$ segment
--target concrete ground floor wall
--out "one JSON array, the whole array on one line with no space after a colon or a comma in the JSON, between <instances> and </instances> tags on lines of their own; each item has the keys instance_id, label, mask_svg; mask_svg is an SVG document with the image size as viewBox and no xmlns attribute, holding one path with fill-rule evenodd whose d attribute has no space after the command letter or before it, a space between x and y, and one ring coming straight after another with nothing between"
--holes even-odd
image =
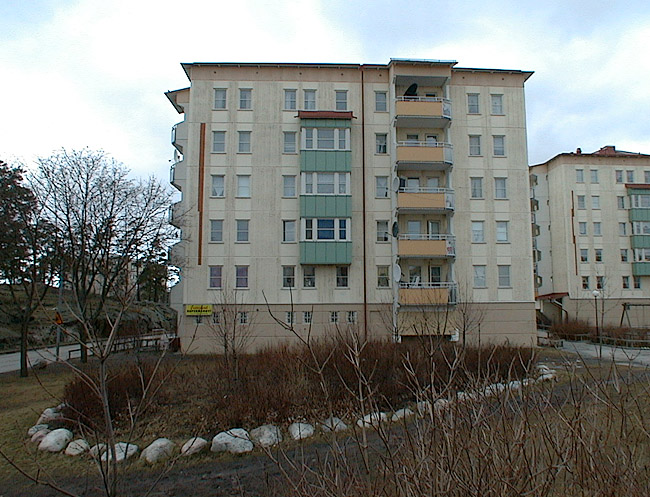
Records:
<instances>
[{"instance_id":1,"label":"concrete ground floor wall","mask_svg":"<svg viewBox=\"0 0 650 497\"><path fill-rule=\"evenodd\" d=\"M599 326L602 322L606 326L620 326L636 328L650 327L650 299L615 299L611 298L585 299L572 299L568 297L564 297L561 302L565 319L586 321L593 326L598 318ZM626 314L623 313L623 304L631 304ZM550 304L542 304L542 313L548 308ZM557 314L554 314L556 320ZM648 305L643 306L638 304Z\"/></svg>"},{"instance_id":2,"label":"concrete ground floor wall","mask_svg":"<svg viewBox=\"0 0 650 497\"><path fill-rule=\"evenodd\" d=\"M214 309L221 315L216 321L213 315L199 317L186 315L183 308L178 309L179 320L178 327L182 350L188 353L222 353L226 334L246 351L255 351L272 345L300 343L300 338L316 339L350 333L366 333L369 338L390 340L394 337L394 330L391 304L371 304L367 306L368 326L364 326L364 307L362 303L299 305L268 305L261 303L239 306L235 309ZM468 344L509 343L513 345L532 346L536 344L535 302L499 302L462 305L446 308L428 308L404 307L400 308L397 330L398 334L407 338L420 334L452 337L458 329L457 337L461 340L464 328ZM244 321L240 313L247 313Z\"/></svg>"}]
</instances>

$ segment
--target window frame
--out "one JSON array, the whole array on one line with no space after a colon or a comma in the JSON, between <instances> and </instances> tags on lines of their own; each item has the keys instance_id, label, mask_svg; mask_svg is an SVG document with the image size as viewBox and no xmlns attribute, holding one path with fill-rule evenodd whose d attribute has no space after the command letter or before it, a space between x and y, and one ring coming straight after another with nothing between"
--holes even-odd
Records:
<instances>
[{"instance_id":1,"label":"window frame","mask_svg":"<svg viewBox=\"0 0 650 497\"><path fill-rule=\"evenodd\" d=\"M504 110L503 94L491 94L491 115L505 115Z\"/></svg>"},{"instance_id":2,"label":"window frame","mask_svg":"<svg viewBox=\"0 0 650 497\"><path fill-rule=\"evenodd\" d=\"M377 265L377 288L390 288L390 265Z\"/></svg>"},{"instance_id":3,"label":"window frame","mask_svg":"<svg viewBox=\"0 0 650 497\"><path fill-rule=\"evenodd\" d=\"M376 243L383 243L390 242L389 220L376 220ZM385 223L385 231L380 226L380 222L381 224Z\"/></svg>"},{"instance_id":4,"label":"window frame","mask_svg":"<svg viewBox=\"0 0 650 497\"><path fill-rule=\"evenodd\" d=\"M282 243L296 243L297 239L296 226L296 220L283 220L283 236ZM287 236L293 234L292 239ZM291 232L290 228L292 225L293 233Z\"/></svg>"},{"instance_id":5,"label":"window frame","mask_svg":"<svg viewBox=\"0 0 650 497\"><path fill-rule=\"evenodd\" d=\"M236 234L235 243L250 243L250 219L236 219Z\"/></svg>"},{"instance_id":6,"label":"window frame","mask_svg":"<svg viewBox=\"0 0 650 497\"><path fill-rule=\"evenodd\" d=\"M483 177L470 177L470 199L484 199Z\"/></svg>"},{"instance_id":7,"label":"window frame","mask_svg":"<svg viewBox=\"0 0 650 497\"><path fill-rule=\"evenodd\" d=\"M296 288L296 282L295 273L296 265L282 265L282 289L291 289Z\"/></svg>"},{"instance_id":8,"label":"window frame","mask_svg":"<svg viewBox=\"0 0 650 497\"><path fill-rule=\"evenodd\" d=\"M375 133L375 139L376 137L375 143L376 147L375 148L375 155L388 155L388 133Z\"/></svg>"},{"instance_id":9,"label":"window frame","mask_svg":"<svg viewBox=\"0 0 650 497\"><path fill-rule=\"evenodd\" d=\"M506 157L506 152L505 135L493 135L493 156L498 157Z\"/></svg>"},{"instance_id":10,"label":"window frame","mask_svg":"<svg viewBox=\"0 0 650 497\"><path fill-rule=\"evenodd\" d=\"M225 198L225 175L211 175L211 198ZM219 194L219 180L221 184L220 186L221 194Z\"/></svg>"},{"instance_id":11,"label":"window frame","mask_svg":"<svg viewBox=\"0 0 650 497\"><path fill-rule=\"evenodd\" d=\"M238 152L236 153L243 154L252 154L252 131L238 131Z\"/></svg>"},{"instance_id":12,"label":"window frame","mask_svg":"<svg viewBox=\"0 0 650 497\"><path fill-rule=\"evenodd\" d=\"M467 93L467 114L480 114L480 93Z\"/></svg>"},{"instance_id":13,"label":"window frame","mask_svg":"<svg viewBox=\"0 0 650 497\"><path fill-rule=\"evenodd\" d=\"M509 243L509 221L496 221L496 234L495 238L497 243ZM503 235L505 232L505 239L503 239Z\"/></svg>"},{"instance_id":14,"label":"window frame","mask_svg":"<svg viewBox=\"0 0 650 497\"><path fill-rule=\"evenodd\" d=\"M375 91L375 112L388 112L388 92L384 91ZM379 100L379 95L383 95L383 101L382 103L380 98ZM384 107L381 110L380 107Z\"/></svg>"},{"instance_id":15,"label":"window frame","mask_svg":"<svg viewBox=\"0 0 650 497\"><path fill-rule=\"evenodd\" d=\"M238 110L246 110L244 111L252 110L252 94L253 88L239 88L239 105Z\"/></svg>"},{"instance_id":16,"label":"window frame","mask_svg":"<svg viewBox=\"0 0 650 497\"><path fill-rule=\"evenodd\" d=\"M226 141L226 131L218 130L212 130L212 149L211 153L215 153L224 154L227 152ZM220 138L219 140L216 138Z\"/></svg>"},{"instance_id":17,"label":"window frame","mask_svg":"<svg viewBox=\"0 0 650 497\"><path fill-rule=\"evenodd\" d=\"M348 111L348 90L335 90L335 111ZM343 95L343 98L338 98Z\"/></svg>"},{"instance_id":18,"label":"window frame","mask_svg":"<svg viewBox=\"0 0 650 497\"><path fill-rule=\"evenodd\" d=\"M297 196L296 179L296 175L282 175L283 180L282 193L282 198L296 198ZM293 184L289 184L291 181Z\"/></svg>"},{"instance_id":19,"label":"window frame","mask_svg":"<svg viewBox=\"0 0 650 497\"><path fill-rule=\"evenodd\" d=\"M508 198L507 177L494 177L494 200L507 200Z\"/></svg>"},{"instance_id":20,"label":"window frame","mask_svg":"<svg viewBox=\"0 0 650 497\"><path fill-rule=\"evenodd\" d=\"M224 219L210 219L210 243L223 243L223 225Z\"/></svg>"},{"instance_id":21,"label":"window frame","mask_svg":"<svg viewBox=\"0 0 650 497\"><path fill-rule=\"evenodd\" d=\"M471 221L471 243L485 243L485 221ZM480 226L480 230L476 229Z\"/></svg>"},{"instance_id":22,"label":"window frame","mask_svg":"<svg viewBox=\"0 0 650 497\"><path fill-rule=\"evenodd\" d=\"M297 131L283 131L283 154L297 154L298 152L296 139L297 135Z\"/></svg>"},{"instance_id":23,"label":"window frame","mask_svg":"<svg viewBox=\"0 0 650 497\"><path fill-rule=\"evenodd\" d=\"M303 110L317 110L316 99L317 101L316 89L303 89Z\"/></svg>"},{"instance_id":24,"label":"window frame","mask_svg":"<svg viewBox=\"0 0 650 497\"><path fill-rule=\"evenodd\" d=\"M390 198L389 180L389 176L375 176L375 198Z\"/></svg>"},{"instance_id":25,"label":"window frame","mask_svg":"<svg viewBox=\"0 0 650 497\"><path fill-rule=\"evenodd\" d=\"M236 175L237 181L237 193L236 198L251 198L251 175ZM244 178L248 178L247 179L248 184L246 186Z\"/></svg>"},{"instance_id":26,"label":"window frame","mask_svg":"<svg viewBox=\"0 0 650 497\"><path fill-rule=\"evenodd\" d=\"M227 110L227 88L213 88L214 92L213 93L214 98L213 101L213 110ZM218 92L223 92L223 97L222 99L218 97Z\"/></svg>"},{"instance_id":27,"label":"window frame","mask_svg":"<svg viewBox=\"0 0 650 497\"><path fill-rule=\"evenodd\" d=\"M283 110L289 111L293 111L297 110L297 89L290 89L284 88L284 103ZM293 95L293 98L290 96Z\"/></svg>"},{"instance_id":28,"label":"window frame","mask_svg":"<svg viewBox=\"0 0 650 497\"><path fill-rule=\"evenodd\" d=\"M344 265L336 266L336 288L349 288L349 275L350 271L349 270L350 266Z\"/></svg>"},{"instance_id":29,"label":"window frame","mask_svg":"<svg viewBox=\"0 0 650 497\"><path fill-rule=\"evenodd\" d=\"M469 156L474 157L482 156L481 143L481 135L469 135Z\"/></svg>"},{"instance_id":30,"label":"window frame","mask_svg":"<svg viewBox=\"0 0 650 497\"><path fill-rule=\"evenodd\" d=\"M316 268L317 267L313 266L306 265L302 267L303 271L303 288L316 288Z\"/></svg>"},{"instance_id":31,"label":"window frame","mask_svg":"<svg viewBox=\"0 0 650 497\"><path fill-rule=\"evenodd\" d=\"M235 265L235 289L246 289L250 287L248 285L249 281L249 265Z\"/></svg>"},{"instance_id":32,"label":"window frame","mask_svg":"<svg viewBox=\"0 0 650 497\"><path fill-rule=\"evenodd\" d=\"M487 288L487 284L486 265L479 264L481 265L473 265L473 288Z\"/></svg>"},{"instance_id":33,"label":"window frame","mask_svg":"<svg viewBox=\"0 0 650 497\"><path fill-rule=\"evenodd\" d=\"M498 288L512 288L511 281L511 265L497 265L498 283ZM508 273L503 275L502 272Z\"/></svg>"},{"instance_id":34,"label":"window frame","mask_svg":"<svg viewBox=\"0 0 650 497\"><path fill-rule=\"evenodd\" d=\"M209 279L208 286L211 289L222 289L223 281L223 265L210 265L208 275Z\"/></svg>"}]
</instances>

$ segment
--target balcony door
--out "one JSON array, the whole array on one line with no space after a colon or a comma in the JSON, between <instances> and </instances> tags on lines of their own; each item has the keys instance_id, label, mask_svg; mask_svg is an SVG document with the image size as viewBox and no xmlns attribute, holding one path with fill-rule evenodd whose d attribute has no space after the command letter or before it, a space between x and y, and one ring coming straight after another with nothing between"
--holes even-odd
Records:
<instances>
[{"instance_id":1,"label":"balcony door","mask_svg":"<svg viewBox=\"0 0 650 497\"><path fill-rule=\"evenodd\" d=\"M438 221L428 221L428 234L431 235L436 235L440 234L440 222Z\"/></svg>"},{"instance_id":2,"label":"balcony door","mask_svg":"<svg viewBox=\"0 0 650 497\"><path fill-rule=\"evenodd\" d=\"M440 266L430 266L429 269L429 282L432 283L441 283L442 281L442 267Z\"/></svg>"}]
</instances>

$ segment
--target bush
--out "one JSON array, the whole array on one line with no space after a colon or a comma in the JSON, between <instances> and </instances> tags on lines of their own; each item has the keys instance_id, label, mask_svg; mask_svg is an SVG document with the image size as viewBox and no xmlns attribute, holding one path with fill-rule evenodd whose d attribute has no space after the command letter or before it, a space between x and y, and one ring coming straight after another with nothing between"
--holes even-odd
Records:
<instances>
[{"instance_id":1,"label":"bush","mask_svg":"<svg viewBox=\"0 0 650 497\"><path fill-rule=\"evenodd\" d=\"M570 320L565 322L553 324L549 332L555 337L572 340L578 339L580 335L587 335L592 338L596 336L596 330L587 321L577 320Z\"/></svg>"}]
</instances>

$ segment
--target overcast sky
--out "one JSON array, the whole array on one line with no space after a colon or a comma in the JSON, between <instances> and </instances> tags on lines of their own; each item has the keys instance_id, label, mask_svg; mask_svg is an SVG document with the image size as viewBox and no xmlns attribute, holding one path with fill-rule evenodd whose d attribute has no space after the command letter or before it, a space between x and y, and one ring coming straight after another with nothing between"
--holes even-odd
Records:
<instances>
[{"instance_id":1,"label":"overcast sky","mask_svg":"<svg viewBox=\"0 0 650 497\"><path fill-rule=\"evenodd\" d=\"M628 151L650 153L650 2L631 0L463 1L313 0L290 1L280 0L0 0L0 88L3 98L0 114L0 159L30 161L62 147L104 149L139 174L167 177L172 150L169 139L171 126L181 119L162 93L189 85L180 62L309 62L388 63L391 57L457 60L458 66L527 70L536 71L526 85L529 161L532 165L580 146L587 153L609 144Z\"/></svg>"}]
</instances>

